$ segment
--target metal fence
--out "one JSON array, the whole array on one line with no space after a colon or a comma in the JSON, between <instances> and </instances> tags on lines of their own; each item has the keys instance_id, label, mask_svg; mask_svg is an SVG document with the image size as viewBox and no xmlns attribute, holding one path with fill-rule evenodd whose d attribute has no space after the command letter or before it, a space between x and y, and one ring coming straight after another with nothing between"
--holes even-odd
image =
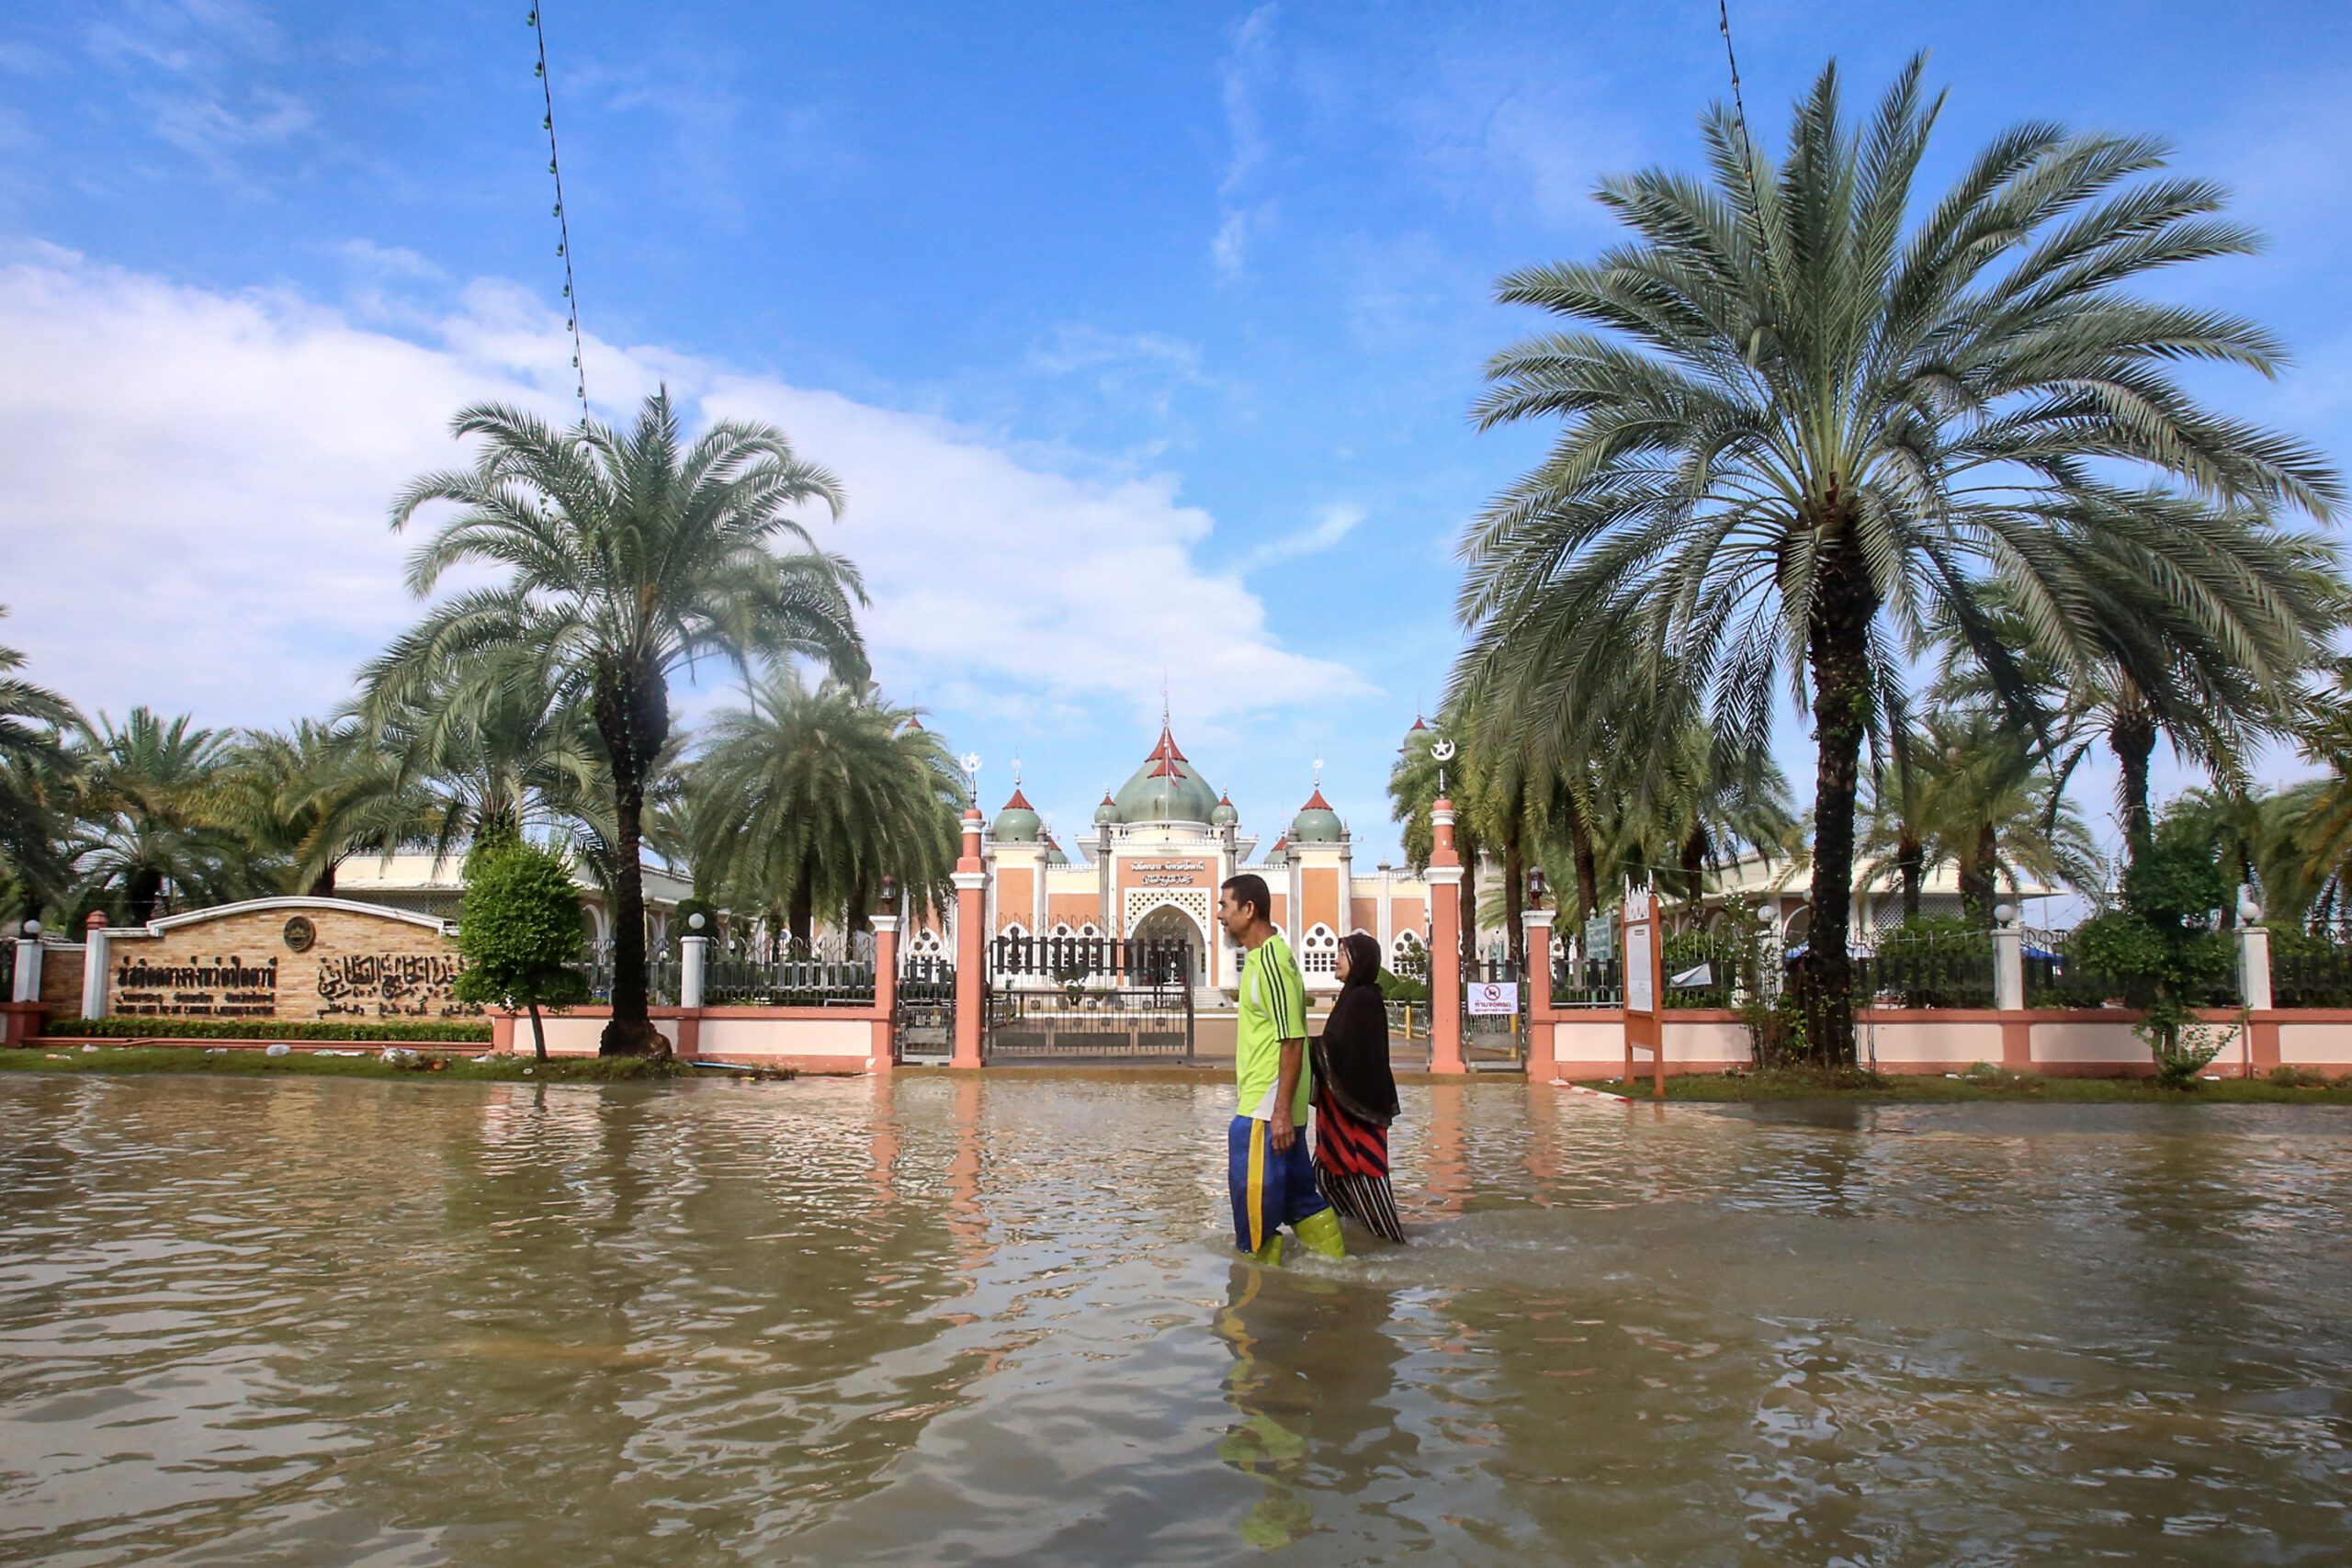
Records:
<instances>
[{"instance_id":1,"label":"metal fence","mask_svg":"<svg viewBox=\"0 0 2352 1568\"><path fill-rule=\"evenodd\" d=\"M1995 1004L1995 965L1992 932L1986 931L1894 931L1878 934L1874 947L1856 953L1856 990L1859 1000L1878 1006L1914 1009L1992 1008Z\"/></svg>"},{"instance_id":2,"label":"metal fence","mask_svg":"<svg viewBox=\"0 0 2352 1568\"><path fill-rule=\"evenodd\" d=\"M795 957L774 959L713 954L706 961L704 997L705 1005L791 1007L872 1005L876 993L876 974L873 964Z\"/></svg>"},{"instance_id":3,"label":"metal fence","mask_svg":"<svg viewBox=\"0 0 2352 1568\"><path fill-rule=\"evenodd\" d=\"M995 979L1043 980L1067 986L1104 983L1128 987L1176 986L1185 983L1192 961L1190 945L1182 940L1156 939L1136 940L1078 936L1032 936L1009 934L997 936L989 944L989 974Z\"/></svg>"},{"instance_id":4,"label":"metal fence","mask_svg":"<svg viewBox=\"0 0 2352 1568\"><path fill-rule=\"evenodd\" d=\"M680 963L675 953L649 946L646 962L648 992L650 1006L676 1006L680 996ZM586 979L592 1002L609 1003L613 992L615 977L615 944L610 939L589 943L586 959L574 966Z\"/></svg>"},{"instance_id":5,"label":"metal fence","mask_svg":"<svg viewBox=\"0 0 2352 1568\"><path fill-rule=\"evenodd\" d=\"M2273 930L2270 943L2272 1006L2288 1009L2352 1007L2352 929L2335 926L2313 931Z\"/></svg>"},{"instance_id":6,"label":"metal fence","mask_svg":"<svg viewBox=\"0 0 2352 1568\"><path fill-rule=\"evenodd\" d=\"M1552 998L1555 1008L1616 1008L1623 1004L1623 970L1621 958L1611 954L1577 959L1564 955L1555 962L1552 978Z\"/></svg>"}]
</instances>

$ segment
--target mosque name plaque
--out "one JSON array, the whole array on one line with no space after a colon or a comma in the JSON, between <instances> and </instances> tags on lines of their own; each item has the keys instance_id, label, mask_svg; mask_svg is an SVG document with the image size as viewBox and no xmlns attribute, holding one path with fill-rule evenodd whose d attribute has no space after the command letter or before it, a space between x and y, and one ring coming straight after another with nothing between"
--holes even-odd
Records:
<instances>
[{"instance_id":1,"label":"mosque name plaque","mask_svg":"<svg viewBox=\"0 0 2352 1568\"><path fill-rule=\"evenodd\" d=\"M1195 885L1208 869L1206 862L1202 860L1165 860L1135 863L1132 867L1140 886L1175 886Z\"/></svg>"},{"instance_id":2,"label":"mosque name plaque","mask_svg":"<svg viewBox=\"0 0 2352 1568\"><path fill-rule=\"evenodd\" d=\"M115 968L113 1011L127 1016L271 1017L277 1014L277 962L275 958L249 964L234 954L190 964L155 964L125 956Z\"/></svg>"}]
</instances>

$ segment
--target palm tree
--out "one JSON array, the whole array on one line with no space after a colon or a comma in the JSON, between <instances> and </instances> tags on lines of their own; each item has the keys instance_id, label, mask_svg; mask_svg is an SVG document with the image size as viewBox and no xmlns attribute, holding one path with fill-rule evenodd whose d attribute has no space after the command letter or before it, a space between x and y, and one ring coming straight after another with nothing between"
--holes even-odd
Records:
<instances>
[{"instance_id":1,"label":"palm tree","mask_svg":"<svg viewBox=\"0 0 2352 1568\"><path fill-rule=\"evenodd\" d=\"M73 761L64 737L83 725L82 717L66 699L18 675L26 658L16 649L0 647L0 874L14 885L24 917L37 914L44 897L62 893L68 877L67 855L61 847L66 835L66 817L61 807Z\"/></svg>"},{"instance_id":2,"label":"palm tree","mask_svg":"<svg viewBox=\"0 0 2352 1568\"><path fill-rule=\"evenodd\" d=\"M784 665L760 683L750 709L724 714L711 726L709 747L690 770L688 790L697 886L775 914L805 952L818 915L841 919L851 931L862 926L887 875L919 904L944 907L960 843L961 778L937 735L906 722L914 711L895 707L839 681L808 684Z\"/></svg>"},{"instance_id":3,"label":"palm tree","mask_svg":"<svg viewBox=\"0 0 2352 1568\"><path fill-rule=\"evenodd\" d=\"M346 719L322 722L305 718L282 730L247 729L232 743L221 773L209 788L204 815L243 840L257 863L283 892L334 897L338 865L359 847L353 819L363 803L379 794L386 769L383 755L356 724Z\"/></svg>"},{"instance_id":4,"label":"palm tree","mask_svg":"<svg viewBox=\"0 0 2352 1568\"><path fill-rule=\"evenodd\" d=\"M2132 299L2122 286L2164 265L2253 249L2252 232L2216 218L2222 193L2204 181L2134 178L2163 164L2158 142L2027 125L1996 139L1939 199L1915 200L1915 182L1938 112L1915 59L1859 134L1844 121L1834 65L1797 107L1788 154L1776 164L1720 106L1703 122L1713 181L1657 170L1604 182L1599 197L1637 236L1595 261L1535 267L1505 276L1498 296L1581 324L1509 347L1491 362L1483 425L1560 417L1566 426L1545 459L1467 530L1462 609L1471 665L1544 660L1562 683L1616 663L1687 663L1722 727L1760 739L1784 678L1810 705L1816 745L1811 940L1794 979L1810 1048L1831 1060L1851 1059L1850 892L1860 750L1901 693L1896 645L1945 609L1975 656L2004 679L2010 664L1977 609L1987 579L2006 578L2045 647L2071 648L2070 630L2120 583L2143 584L2243 652L2264 645L2233 626L2213 584L2242 580L2247 527L2232 509L2295 508L2324 517L2342 494L2337 478L2309 447L2199 407L2174 374L2182 360L2277 368L2282 353L2267 333L2228 313ZM2158 503L2116 479L2130 472L2182 488Z\"/></svg>"},{"instance_id":5,"label":"palm tree","mask_svg":"<svg viewBox=\"0 0 2352 1568\"><path fill-rule=\"evenodd\" d=\"M744 672L796 655L823 660L839 672L863 677L865 662L852 603L864 603L861 581L846 559L821 552L789 509L818 501L837 515L843 497L835 478L796 455L782 434L766 425L722 421L687 447L666 389L650 398L625 434L591 420L565 431L508 406L477 405L456 417L455 434L485 438L474 468L420 477L394 502L391 525L400 530L433 502L454 502L459 512L411 558L409 587L424 598L451 568L475 563L503 573L497 583L460 592L435 607L369 670L381 699L402 703L451 664L497 652L537 662L553 689L585 699L609 771L616 877L614 1010L599 1048L606 1055L640 1055L663 1048L648 1015L640 850L647 788L671 731L668 684L678 669L706 657L725 660Z\"/></svg>"},{"instance_id":6,"label":"palm tree","mask_svg":"<svg viewBox=\"0 0 2352 1568\"><path fill-rule=\"evenodd\" d=\"M1880 818L1864 847L1876 853L1864 871L1866 885L1900 867L1905 829L1914 838L1923 873L1949 863L1955 867L1965 919L1989 928L2001 885L2020 886L2026 877L2084 890L2097 889L2102 878L2097 846L2078 810L2063 794L2062 775L2042 761L2030 737L2019 733L2000 714L1981 710L1944 710L1926 719L1919 729L1910 767L1909 812L1897 824ZM1905 908L1906 919L1918 912L1913 902Z\"/></svg>"},{"instance_id":7,"label":"palm tree","mask_svg":"<svg viewBox=\"0 0 2352 1568\"><path fill-rule=\"evenodd\" d=\"M164 719L143 705L132 709L119 728L103 713L82 746L76 814L85 827L75 863L86 892L107 892L132 925L153 920L168 892L177 898L215 901L233 897L255 885L250 849L236 834L218 825L207 808L231 756L229 737L194 725L189 715Z\"/></svg>"}]
</instances>

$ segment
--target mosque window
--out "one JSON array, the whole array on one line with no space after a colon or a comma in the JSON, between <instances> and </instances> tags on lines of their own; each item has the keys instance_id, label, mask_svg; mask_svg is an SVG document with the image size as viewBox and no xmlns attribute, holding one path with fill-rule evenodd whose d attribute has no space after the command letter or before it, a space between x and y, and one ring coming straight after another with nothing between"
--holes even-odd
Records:
<instances>
[{"instance_id":1,"label":"mosque window","mask_svg":"<svg viewBox=\"0 0 2352 1568\"><path fill-rule=\"evenodd\" d=\"M1303 938L1300 961L1303 971L1309 977L1335 977L1339 938L1328 925L1318 922Z\"/></svg>"}]
</instances>

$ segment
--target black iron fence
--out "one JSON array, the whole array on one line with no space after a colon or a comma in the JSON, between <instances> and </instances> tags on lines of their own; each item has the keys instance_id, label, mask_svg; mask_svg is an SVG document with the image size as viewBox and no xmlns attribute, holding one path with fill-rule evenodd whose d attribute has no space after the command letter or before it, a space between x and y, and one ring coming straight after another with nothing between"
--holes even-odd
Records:
<instances>
[{"instance_id":1,"label":"black iron fence","mask_svg":"<svg viewBox=\"0 0 2352 1568\"><path fill-rule=\"evenodd\" d=\"M1895 931L1879 933L1871 948L1856 953L1856 995L1866 1005L1914 1009L1993 1008L1996 1000L1994 940L1991 931Z\"/></svg>"},{"instance_id":2,"label":"black iron fence","mask_svg":"<svg viewBox=\"0 0 2352 1568\"><path fill-rule=\"evenodd\" d=\"M989 974L996 980L1043 980L1068 987L1106 984L1114 987L1170 987L1187 984L1192 965L1192 947L1181 939L1123 939L1079 936L1034 936L1009 934L994 938L989 946Z\"/></svg>"},{"instance_id":3,"label":"black iron fence","mask_svg":"<svg viewBox=\"0 0 2352 1568\"><path fill-rule=\"evenodd\" d=\"M1195 1023L1191 987L1181 985L992 990L987 1000L985 1057L989 1063L1189 1060L1193 1051Z\"/></svg>"},{"instance_id":4,"label":"black iron fence","mask_svg":"<svg viewBox=\"0 0 2352 1568\"><path fill-rule=\"evenodd\" d=\"M648 993L650 1006L676 1006L679 1002L681 965L675 953L650 947L646 961ZM587 957L574 967L585 977L592 1001L602 1004L610 1002L615 982L615 944L610 939L588 944Z\"/></svg>"},{"instance_id":5,"label":"black iron fence","mask_svg":"<svg viewBox=\"0 0 2352 1568\"><path fill-rule=\"evenodd\" d=\"M1614 954L1574 959L1565 955L1555 961L1552 976L1552 998L1555 1008L1616 1008L1623 1004L1623 969L1621 958Z\"/></svg>"},{"instance_id":6,"label":"black iron fence","mask_svg":"<svg viewBox=\"0 0 2352 1568\"><path fill-rule=\"evenodd\" d=\"M708 1006L840 1006L872 1005L876 993L876 973L872 964L792 957L774 959L712 954L706 963L703 1000Z\"/></svg>"},{"instance_id":7,"label":"black iron fence","mask_svg":"<svg viewBox=\"0 0 2352 1568\"><path fill-rule=\"evenodd\" d=\"M2273 1007L2289 1009L2352 1007L2352 928L2331 926L2315 930L2273 929L2269 944Z\"/></svg>"}]
</instances>

